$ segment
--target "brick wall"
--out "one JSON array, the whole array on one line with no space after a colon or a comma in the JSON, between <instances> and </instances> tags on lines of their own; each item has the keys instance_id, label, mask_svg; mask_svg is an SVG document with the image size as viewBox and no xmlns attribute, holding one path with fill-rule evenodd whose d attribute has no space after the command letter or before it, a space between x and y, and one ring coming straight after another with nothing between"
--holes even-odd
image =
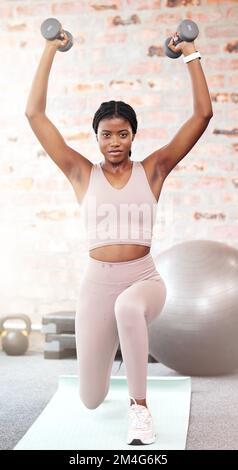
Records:
<instances>
[{"instance_id":1,"label":"brick wall","mask_svg":"<svg viewBox=\"0 0 238 470\"><path fill-rule=\"evenodd\" d=\"M163 41L174 31L181 20L187 18L198 22L200 34L195 43L202 56L202 64L207 80L213 104L214 115L201 139L168 177L164 185L158 207L158 218L152 252L159 252L181 241L204 238L225 242L238 248L238 36L238 0L165 0L19 1L0 1L1 40L0 59L1 64L0 163L0 315L22 312L29 314L34 322L39 322L42 314L59 309L75 309L77 289L84 267L86 255L84 244L80 238L80 209L71 185L59 169L44 151L31 130L24 113L30 86L45 43L39 31L42 20L53 15L74 35L75 45L69 52L56 54L49 80L47 114L65 138L66 142L93 162L102 160L91 124L93 115L102 101L113 99L126 101L132 105L137 113L139 128L132 149L132 159L140 160L169 141L192 112L192 92L188 70L182 59L170 60L163 53Z\"/></svg>"}]
</instances>

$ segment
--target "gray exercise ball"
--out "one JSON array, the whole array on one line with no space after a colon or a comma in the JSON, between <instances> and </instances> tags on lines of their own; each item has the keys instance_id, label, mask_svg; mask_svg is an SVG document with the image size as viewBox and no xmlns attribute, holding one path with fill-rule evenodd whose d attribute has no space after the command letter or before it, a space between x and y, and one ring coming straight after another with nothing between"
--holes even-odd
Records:
<instances>
[{"instance_id":1,"label":"gray exercise ball","mask_svg":"<svg viewBox=\"0 0 238 470\"><path fill-rule=\"evenodd\" d=\"M167 289L167 296L163 311L149 326L149 354L158 361L182 374L198 376L211 376L230 373L238 368L238 250L226 244L209 240L193 240L177 244L169 249L154 257L155 265L165 282Z\"/></svg>"}]
</instances>

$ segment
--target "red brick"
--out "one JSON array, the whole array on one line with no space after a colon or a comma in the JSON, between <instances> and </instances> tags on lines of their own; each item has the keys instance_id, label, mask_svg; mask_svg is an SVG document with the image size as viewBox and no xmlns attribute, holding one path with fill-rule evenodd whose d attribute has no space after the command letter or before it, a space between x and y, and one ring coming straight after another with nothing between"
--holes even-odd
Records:
<instances>
[{"instance_id":1,"label":"red brick","mask_svg":"<svg viewBox=\"0 0 238 470\"><path fill-rule=\"evenodd\" d=\"M15 171L13 165L9 163L2 163L0 168L1 174L2 175L6 174L10 174L14 172Z\"/></svg>"},{"instance_id":2,"label":"red brick","mask_svg":"<svg viewBox=\"0 0 238 470\"><path fill-rule=\"evenodd\" d=\"M91 127L92 123L93 116L90 114L91 115L86 114L82 109L82 112L79 111L81 110L75 110L72 114L72 112L65 118L66 120L65 124L67 124L70 128L71 122L73 125L80 126L84 126Z\"/></svg>"},{"instance_id":3,"label":"red brick","mask_svg":"<svg viewBox=\"0 0 238 470\"><path fill-rule=\"evenodd\" d=\"M233 193L230 192L228 193L223 194L222 198L221 199L221 203L226 205L226 204L230 205L231 204L237 205L237 196L235 192Z\"/></svg>"},{"instance_id":4,"label":"red brick","mask_svg":"<svg viewBox=\"0 0 238 470\"><path fill-rule=\"evenodd\" d=\"M51 177L52 178L36 178L34 181L34 190L41 191L56 191L60 189L60 182L59 180L55 178L55 179ZM53 160L52 163L54 163Z\"/></svg>"},{"instance_id":5,"label":"red brick","mask_svg":"<svg viewBox=\"0 0 238 470\"><path fill-rule=\"evenodd\" d=\"M5 1L3 5L0 5L0 16L1 20L12 18L14 17L15 11L14 13L15 5L7 5ZM1 26L2 28L2 25Z\"/></svg>"},{"instance_id":6,"label":"red brick","mask_svg":"<svg viewBox=\"0 0 238 470\"><path fill-rule=\"evenodd\" d=\"M197 195L189 193L185 194L181 194L179 195L175 193L173 197L173 200L176 205L184 204L186 206L193 206L197 204L201 203L201 199L200 195Z\"/></svg>"},{"instance_id":7,"label":"red brick","mask_svg":"<svg viewBox=\"0 0 238 470\"><path fill-rule=\"evenodd\" d=\"M87 132L74 132L76 133L72 133L65 136L68 141L87 140L91 138L91 133Z\"/></svg>"},{"instance_id":8,"label":"red brick","mask_svg":"<svg viewBox=\"0 0 238 470\"><path fill-rule=\"evenodd\" d=\"M226 44L224 48L224 52L233 53L237 53L238 47L238 41L236 40L232 41L231 41Z\"/></svg>"},{"instance_id":9,"label":"red brick","mask_svg":"<svg viewBox=\"0 0 238 470\"><path fill-rule=\"evenodd\" d=\"M220 157L218 156L224 157L225 154L226 156L227 150L227 146L228 145L223 142L199 141L199 144L196 148L196 146L191 150L196 153L196 152L200 155L204 155L209 157L213 155L216 155L216 157Z\"/></svg>"},{"instance_id":10,"label":"red brick","mask_svg":"<svg viewBox=\"0 0 238 470\"><path fill-rule=\"evenodd\" d=\"M29 190L33 187L34 183L34 181L32 177L14 178L13 176L12 178L6 179L1 178L0 187L1 185L1 190L15 190L13 191L22 190Z\"/></svg>"},{"instance_id":11,"label":"red brick","mask_svg":"<svg viewBox=\"0 0 238 470\"><path fill-rule=\"evenodd\" d=\"M203 0L167 0L166 6L169 7L176 7L183 6L181 7L188 6L197 6L201 5L201 1Z\"/></svg>"},{"instance_id":12,"label":"red brick","mask_svg":"<svg viewBox=\"0 0 238 470\"><path fill-rule=\"evenodd\" d=\"M220 125L220 128L216 128L213 130L213 134L218 135L223 135L231 138L232 137L236 137L238 134L238 128L222 128Z\"/></svg>"},{"instance_id":13,"label":"red brick","mask_svg":"<svg viewBox=\"0 0 238 470\"><path fill-rule=\"evenodd\" d=\"M111 79L111 76L117 76L121 71L121 64L110 61L110 63L100 63L102 62L96 63L91 63L89 70L90 75L95 76L107 76Z\"/></svg>"},{"instance_id":14,"label":"red brick","mask_svg":"<svg viewBox=\"0 0 238 470\"><path fill-rule=\"evenodd\" d=\"M80 13L82 14L98 12L98 13L102 12L102 14L107 10L117 11L121 9L122 5L120 0L103 0L97 4L97 1L80 0L80 1L57 3L53 3L52 7L52 11L53 15L70 15Z\"/></svg>"},{"instance_id":15,"label":"red brick","mask_svg":"<svg viewBox=\"0 0 238 470\"><path fill-rule=\"evenodd\" d=\"M225 86L225 75L215 75L209 76L211 75L206 75L207 82L210 89L212 89L212 87L216 87L221 88Z\"/></svg>"},{"instance_id":16,"label":"red brick","mask_svg":"<svg viewBox=\"0 0 238 470\"><path fill-rule=\"evenodd\" d=\"M71 217L71 214L65 209L59 209L57 210L42 210L38 212L35 214L37 218L44 219L53 220L55 221L64 220L69 217Z\"/></svg>"},{"instance_id":17,"label":"red brick","mask_svg":"<svg viewBox=\"0 0 238 470\"><path fill-rule=\"evenodd\" d=\"M89 8L92 10L98 11L113 10L120 10L123 8L122 1L123 0L103 0L98 3L98 4L94 1L89 2L87 1L86 0L86 4L89 4Z\"/></svg>"},{"instance_id":18,"label":"red brick","mask_svg":"<svg viewBox=\"0 0 238 470\"><path fill-rule=\"evenodd\" d=\"M213 188L214 191L216 187L217 188L222 189L226 187L227 181L225 177L207 176L200 176L199 180L196 181L196 186L197 190L201 189L202 188L209 187Z\"/></svg>"},{"instance_id":19,"label":"red brick","mask_svg":"<svg viewBox=\"0 0 238 470\"><path fill-rule=\"evenodd\" d=\"M223 93L211 93L210 96L212 101L215 102L221 102L226 103L230 101L231 99L230 93L225 93L225 92Z\"/></svg>"},{"instance_id":20,"label":"red brick","mask_svg":"<svg viewBox=\"0 0 238 470\"><path fill-rule=\"evenodd\" d=\"M233 19L237 20L238 16L238 6L234 6L232 7L227 9L226 13L226 17L230 22L230 20L232 21ZM236 3L238 3L237 0L236 1Z\"/></svg>"},{"instance_id":21,"label":"red brick","mask_svg":"<svg viewBox=\"0 0 238 470\"><path fill-rule=\"evenodd\" d=\"M181 19L181 14L176 12L177 11L163 11L162 9L161 13L156 14L154 11L151 16L150 16L146 19L145 20L148 25L148 27L151 25L156 25L156 24L160 26L163 25L169 25L170 31L173 24L176 30L176 26L180 23ZM157 38L158 36L158 30L154 32L157 33Z\"/></svg>"},{"instance_id":22,"label":"red brick","mask_svg":"<svg viewBox=\"0 0 238 470\"><path fill-rule=\"evenodd\" d=\"M237 27L230 25L229 26L225 25L219 25L219 27L215 26L209 26L204 29L204 30L206 37L217 38L227 38L231 37L236 38L237 36Z\"/></svg>"},{"instance_id":23,"label":"red brick","mask_svg":"<svg viewBox=\"0 0 238 470\"><path fill-rule=\"evenodd\" d=\"M227 85L233 87L238 87L238 75L232 74L233 75L229 76L226 77Z\"/></svg>"},{"instance_id":24,"label":"red brick","mask_svg":"<svg viewBox=\"0 0 238 470\"><path fill-rule=\"evenodd\" d=\"M150 29L150 24L148 20L148 22L147 29L140 29L139 36L140 44L144 42L149 44L152 41L159 41L160 39L157 30ZM137 32L136 34L138 34Z\"/></svg>"},{"instance_id":25,"label":"red brick","mask_svg":"<svg viewBox=\"0 0 238 470\"><path fill-rule=\"evenodd\" d=\"M90 2L86 2L85 0L79 0L81 1L64 2L60 3L54 2L50 2L53 4L51 5L52 15L50 16L56 17L69 15L76 14L84 14L89 12L90 10Z\"/></svg>"},{"instance_id":26,"label":"red brick","mask_svg":"<svg viewBox=\"0 0 238 470\"><path fill-rule=\"evenodd\" d=\"M166 181L165 179L164 187L166 187L166 189L177 190L182 189L184 185L184 182L180 179L179 179L172 174L171 173Z\"/></svg>"},{"instance_id":27,"label":"red brick","mask_svg":"<svg viewBox=\"0 0 238 470\"><path fill-rule=\"evenodd\" d=\"M155 46L153 45L148 48L148 57L152 57L156 56L161 57L165 56L164 50L162 46Z\"/></svg>"},{"instance_id":28,"label":"red brick","mask_svg":"<svg viewBox=\"0 0 238 470\"><path fill-rule=\"evenodd\" d=\"M160 139L167 138L168 136L168 132L166 128L157 126L158 127L142 128L141 128L138 130L137 137L138 140L156 140L159 142Z\"/></svg>"},{"instance_id":29,"label":"red brick","mask_svg":"<svg viewBox=\"0 0 238 470\"><path fill-rule=\"evenodd\" d=\"M42 22L46 18L47 18L51 16L51 11L50 4L47 2L34 4L34 2L30 2L29 4L18 5L14 8L16 8L16 16L17 18L22 16L25 17L29 16L31 17L38 16L42 18Z\"/></svg>"},{"instance_id":30,"label":"red brick","mask_svg":"<svg viewBox=\"0 0 238 470\"><path fill-rule=\"evenodd\" d=\"M42 48L44 45L44 41L42 37L42 39L38 37L37 39L36 36L33 38L29 38L28 36L27 40L21 40L20 42L18 38L19 48L28 50L26 49L32 50L34 47L35 49L38 48L41 44ZM14 47L17 47L17 43L16 46Z\"/></svg>"},{"instance_id":31,"label":"red brick","mask_svg":"<svg viewBox=\"0 0 238 470\"><path fill-rule=\"evenodd\" d=\"M129 39L128 34L128 33L123 31L123 32L98 32L97 33L96 41L97 45L102 44L110 45L111 44L124 43Z\"/></svg>"},{"instance_id":32,"label":"red brick","mask_svg":"<svg viewBox=\"0 0 238 470\"><path fill-rule=\"evenodd\" d=\"M180 80L178 75L176 74L172 75L172 78L171 76L169 81L166 75L164 75L160 74L159 76L152 78L148 78L146 79L148 86L148 88L153 90L154 91L158 90L160 93L164 91L170 92L172 88L177 90L176 91L183 89L184 89L184 84L182 80Z\"/></svg>"},{"instance_id":33,"label":"red brick","mask_svg":"<svg viewBox=\"0 0 238 470\"><path fill-rule=\"evenodd\" d=\"M238 122L238 109L229 109L228 111L227 109L226 115L227 119L232 122L233 121L234 123L234 121Z\"/></svg>"},{"instance_id":34,"label":"red brick","mask_svg":"<svg viewBox=\"0 0 238 470\"><path fill-rule=\"evenodd\" d=\"M232 151L235 151L233 152L238 153L238 143L232 143L232 148L231 146Z\"/></svg>"},{"instance_id":35,"label":"red brick","mask_svg":"<svg viewBox=\"0 0 238 470\"><path fill-rule=\"evenodd\" d=\"M165 123L169 126L172 124L181 122L181 120L177 113L173 112L169 112L166 110L153 110L153 109L148 112L148 111L145 112L143 118L143 122L150 123L160 125Z\"/></svg>"},{"instance_id":36,"label":"red brick","mask_svg":"<svg viewBox=\"0 0 238 470\"><path fill-rule=\"evenodd\" d=\"M9 32L13 32L11 33L25 31L27 29L27 25L26 22L22 21L20 22L16 22L10 23L10 22L6 24L6 30Z\"/></svg>"},{"instance_id":37,"label":"red brick","mask_svg":"<svg viewBox=\"0 0 238 470\"><path fill-rule=\"evenodd\" d=\"M130 103L131 101L132 100L138 98L138 103L140 103L140 105L145 107L145 109L149 107L152 107L153 111L158 105L158 107L161 106L161 98L160 94L148 94L144 93L140 96L135 96L130 97Z\"/></svg>"},{"instance_id":38,"label":"red brick","mask_svg":"<svg viewBox=\"0 0 238 470\"><path fill-rule=\"evenodd\" d=\"M117 16L107 18L107 27L125 26L128 25L139 24L141 23L140 19L138 15L134 14L135 15L128 16L126 17L117 15Z\"/></svg>"},{"instance_id":39,"label":"red brick","mask_svg":"<svg viewBox=\"0 0 238 470\"><path fill-rule=\"evenodd\" d=\"M161 71L162 64L157 60L153 61L152 59L152 61L138 62L132 63L128 63L127 70L129 76L134 75L142 75L152 73L160 73Z\"/></svg>"},{"instance_id":40,"label":"red brick","mask_svg":"<svg viewBox=\"0 0 238 470\"><path fill-rule=\"evenodd\" d=\"M128 6L132 8L134 9L132 10L143 10L160 9L162 5L161 4L161 0L126 0L126 7Z\"/></svg>"},{"instance_id":41,"label":"red brick","mask_svg":"<svg viewBox=\"0 0 238 470\"><path fill-rule=\"evenodd\" d=\"M124 80L111 80L109 83L109 87L114 90L139 90L142 88L142 84L141 80L132 80L128 81Z\"/></svg>"},{"instance_id":42,"label":"red brick","mask_svg":"<svg viewBox=\"0 0 238 470\"><path fill-rule=\"evenodd\" d=\"M64 94L61 96L57 94L51 93L49 100L48 100L50 104L52 101L51 107L53 115L55 113L55 108L56 110L56 120L59 111L57 111L61 108L65 115L64 109L65 110L69 110L73 109L74 110L78 109L81 112L86 109L88 97L84 96L82 96L79 94L69 94L71 95L67 96Z\"/></svg>"},{"instance_id":43,"label":"red brick","mask_svg":"<svg viewBox=\"0 0 238 470\"><path fill-rule=\"evenodd\" d=\"M219 72L225 70L238 70L238 59L234 59L227 57L220 57L216 58L207 58L205 61L205 67L209 70L218 70Z\"/></svg>"},{"instance_id":44,"label":"red brick","mask_svg":"<svg viewBox=\"0 0 238 470\"><path fill-rule=\"evenodd\" d=\"M224 172L232 172L236 170L235 166L235 162L233 161L229 161L223 160L225 161L218 161L216 166L217 166L218 169L221 170L222 175L223 173Z\"/></svg>"},{"instance_id":45,"label":"red brick","mask_svg":"<svg viewBox=\"0 0 238 470\"><path fill-rule=\"evenodd\" d=\"M218 225L208 228L209 234L214 240L223 239L224 239L224 242L230 244L228 243L232 240L237 240L238 238L238 224L224 224L222 225Z\"/></svg>"},{"instance_id":46,"label":"red brick","mask_svg":"<svg viewBox=\"0 0 238 470\"><path fill-rule=\"evenodd\" d=\"M207 0L207 4L210 5L220 5L233 3L237 3L237 0Z\"/></svg>"},{"instance_id":47,"label":"red brick","mask_svg":"<svg viewBox=\"0 0 238 470\"><path fill-rule=\"evenodd\" d=\"M192 155L190 155L190 158L185 158L178 163L175 168L175 171L180 173L187 174L192 175L190 174L195 174L199 172L203 173L203 172L207 171L208 167L208 162L199 160L192 159Z\"/></svg>"},{"instance_id":48,"label":"red brick","mask_svg":"<svg viewBox=\"0 0 238 470\"><path fill-rule=\"evenodd\" d=\"M238 189L238 178L232 178L232 183L235 189ZM236 206L237 204L237 199L236 201Z\"/></svg>"},{"instance_id":49,"label":"red brick","mask_svg":"<svg viewBox=\"0 0 238 470\"><path fill-rule=\"evenodd\" d=\"M202 56L202 61L204 57L208 55L214 55L214 56L222 52L222 47L219 43L215 44L213 43L209 43L206 41L204 42L200 41L197 44L195 40L195 46L197 50L199 50Z\"/></svg>"},{"instance_id":50,"label":"red brick","mask_svg":"<svg viewBox=\"0 0 238 470\"><path fill-rule=\"evenodd\" d=\"M194 211L193 218L196 220L204 219L207 220L225 220L226 218L225 214L221 212L216 213L204 212L200 212L196 211L195 213Z\"/></svg>"},{"instance_id":51,"label":"red brick","mask_svg":"<svg viewBox=\"0 0 238 470\"><path fill-rule=\"evenodd\" d=\"M75 85L73 89L73 91L81 93L95 92L98 91L100 92L104 90L104 84L102 83L80 83L76 85Z\"/></svg>"},{"instance_id":52,"label":"red brick","mask_svg":"<svg viewBox=\"0 0 238 470\"><path fill-rule=\"evenodd\" d=\"M198 35L198 40L200 40L200 34L201 34L203 25L209 25L209 23L214 24L219 21L219 22L223 20L223 17L224 13L218 9L207 9L203 8L197 9L193 8L195 9L192 9L186 13L186 19L189 19L197 23L200 32L199 37Z\"/></svg>"}]
</instances>

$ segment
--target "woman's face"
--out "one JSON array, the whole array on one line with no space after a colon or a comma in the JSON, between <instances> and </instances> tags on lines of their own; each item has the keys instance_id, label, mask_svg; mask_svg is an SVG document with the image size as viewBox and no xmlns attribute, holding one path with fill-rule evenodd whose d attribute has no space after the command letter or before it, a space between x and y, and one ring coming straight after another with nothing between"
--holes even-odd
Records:
<instances>
[{"instance_id":1,"label":"woman's face","mask_svg":"<svg viewBox=\"0 0 238 470\"><path fill-rule=\"evenodd\" d=\"M128 159L131 148L132 142L134 139L134 135L130 123L126 119L122 118L104 118L99 123L97 137L98 142L100 150L104 156L107 161L114 162L120 162L123 160ZM114 151L116 153L111 153Z\"/></svg>"}]
</instances>

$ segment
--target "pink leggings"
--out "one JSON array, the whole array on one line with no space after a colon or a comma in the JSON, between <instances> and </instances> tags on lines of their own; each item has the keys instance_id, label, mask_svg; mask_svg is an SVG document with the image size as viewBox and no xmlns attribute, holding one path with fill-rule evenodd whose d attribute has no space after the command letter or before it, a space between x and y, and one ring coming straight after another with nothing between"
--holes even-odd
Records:
<instances>
[{"instance_id":1,"label":"pink leggings","mask_svg":"<svg viewBox=\"0 0 238 470\"><path fill-rule=\"evenodd\" d=\"M105 398L109 390L111 369L119 344L124 362L130 396L139 399L146 398L147 374L147 369L149 349L148 344L148 324L159 315L164 306L166 298L166 285L157 271L151 253L135 260L123 262L103 262L89 257L85 273L81 282L77 304L75 325L79 380L80 384L80 398L87 408L93 409L99 406Z\"/></svg>"}]
</instances>

